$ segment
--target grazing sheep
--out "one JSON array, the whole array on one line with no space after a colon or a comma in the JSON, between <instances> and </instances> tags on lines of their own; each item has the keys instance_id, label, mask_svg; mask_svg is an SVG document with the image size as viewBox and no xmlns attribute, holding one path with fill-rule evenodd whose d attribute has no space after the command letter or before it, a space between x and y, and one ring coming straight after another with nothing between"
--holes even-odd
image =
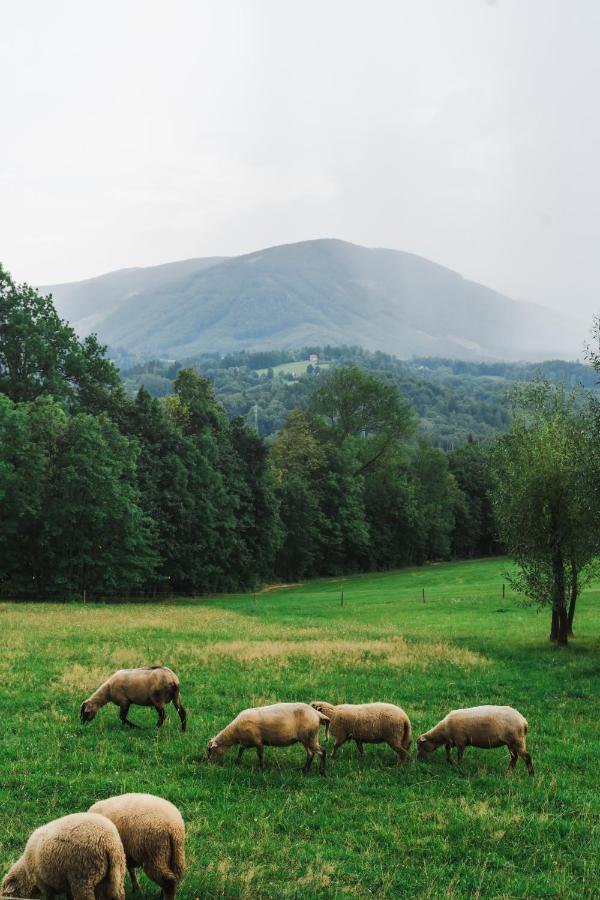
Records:
<instances>
[{"instance_id":1,"label":"grazing sheep","mask_svg":"<svg viewBox=\"0 0 600 900\"><path fill-rule=\"evenodd\" d=\"M304 703L279 703L272 705L247 709L243 711L227 726L208 742L208 762L217 762L232 745L240 745L235 762L239 764L245 748L254 747L258 755L260 768L264 768L263 746L288 746L298 742L303 743L307 756L303 770L305 774L309 771L315 752L320 756L319 773L324 776L326 754L318 741L320 724L329 725L329 720L326 716Z\"/></svg>"},{"instance_id":2,"label":"grazing sheep","mask_svg":"<svg viewBox=\"0 0 600 900\"><path fill-rule=\"evenodd\" d=\"M161 887L163 900L174 900L177 886L182 880L185 864L185 824L179 811L171 802L159 797L142 793L128 793L100 801L91 806L89 811L105 816L113 822L118 831L124 847L128 869L134 890L140 890L135 867L141 867L148 877Z\"/></svg>"},{"instance_id":3,"label":"grazing sheep","mask_svg":"<svg viewBox=\"0 0 600 900\"><path fill-rule=\"evenodd\" d=\"M526 737L528 726L526 719L516 710L507 706L486 705L472 708L460 709L451 712L433 728L419 737L417 742L418 759L423 759L444 743L447 761L452 764L451 748L456 745L458 752L458 762L462 762L465 747L469 745L480 748L496 748L506 744L510 753L509 772L514 768L520 755L527 766L529 774L533 775L534 771L530 754L526 750Z\"/></svg>"},{"instance_id":4,"label":"grazing sheep","mask_svg":"<svg viewBox=\"0 0 600 900\"><path fill-rule=\"evenodd\" d=\"M404 710L397 705L386 703L347 704L333 705L324 701L312 701L311 706L326 715L330 720L330 724L326 729L326 740L330 730L335 740L332 756L334 758L339 747L349 740L355 740L360 755L363 755L363 743L387 743L397 753L397 763L404 762L408 758L412 741L412 732L410 720Z\"/></svg>"},{"instance_id":5,"label":"grazing sheep","mask_svg":"<svg viewBox=\"0 0 600 900\"><path fill-rule=\"evenodd\" d=\"M110 702L120 707L120 721L132 728L139 727L127 718L130 705L151 706L157 710L158 716L157 728L161 727L165 719L165 706L171 701L179 713L182 731L186 730L186 712L181 703L179 678L170 668L162 666L118 670L106 681L80 706L80 720L85 724L92 721L99 709Z\"/></svg>"},{"instance_id":6,"label":"grazing sheep","mask_svg":"<svg viewBox=\"0 0 600 900\"><path fill-rule=\"evenodd\" d=\"M77 813L52 821L33 832L20 859L13 865L3 880L0 890L0 897L29 898L43 896L49 900L59 894L65 894L72 900L125 900L124 882L126 867L125 854L116 826L103 816L89 813Z\"/></svg>"}]
</instances>

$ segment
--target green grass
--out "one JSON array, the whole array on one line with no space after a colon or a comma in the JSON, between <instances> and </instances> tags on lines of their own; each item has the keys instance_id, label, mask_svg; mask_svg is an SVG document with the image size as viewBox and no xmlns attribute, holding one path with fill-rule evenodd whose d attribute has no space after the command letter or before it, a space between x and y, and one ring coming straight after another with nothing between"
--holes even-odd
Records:
<instances>
[{"instance_id":1,"label":"green grass","mask_svg":"<svg viewBox=\"0 0 600 900\"><path fill-rule=\"evenodd\" d=\"M188 827L188 866L179 897L534 897L579 898L599 895L599 787L600 585L588 591L580 601L574 641L568 650L558 650L547 642L549 613L517 606L509 593L502 600L502 560L440 565L338 581L322 581L268 593L156 605L1 605L0 865L2 873L19 854L31 830L51 818L86 808L98 798L134 789L167 796L181 808ZM266 750L266 769L261 773L250 750L238 768L231 750L222 766L206 765L205 742L243 708L280 700L354 701L385 700L401 704L411 717L416 736L453 708L488 702L515 705L529 720L528 746L537 772L530 779L521 760L512 776L506 778L507 750L467 750L462 769L447 766L442 749L425 762L396 767L388 746L367 746L362 760L351 743L344 746L322 780L315 767L306 778L299 771L305 755L300 746ZM156 732L154 711L132 707L131 718L145 727L137 732L121 728L116 707L106 707L86 729L77 722L81 701L116 667L159 662L171 665L179 673L190 727L182 736L172 707L163 730ZM154 886L144 882L145 897L157 896Z\"/></svg>"}]
</instances>

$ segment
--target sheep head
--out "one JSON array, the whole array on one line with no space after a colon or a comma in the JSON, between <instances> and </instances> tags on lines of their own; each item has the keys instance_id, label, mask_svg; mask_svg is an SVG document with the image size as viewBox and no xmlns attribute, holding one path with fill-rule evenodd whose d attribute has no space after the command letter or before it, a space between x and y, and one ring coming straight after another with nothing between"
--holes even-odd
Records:
<instances>
[{"instance_id":1,"label":"sheep head","mask_svg":"<svg viewBox=\"0 0 600 900\"><path fill-rule=\"evenodd\" d=\"M436 750L439 744L424 734L419 737L417 741L417 759L421 760L426 758L431 753Z\"/></svg>"},{"instance_id":2,"label":"sheep head","mask_svg":"<svg viewBox=\"0 0 600 900\"><path fill-rule=\"evenodd\" d=\"M80 718L82 723L86 724L92 721L96 715L97 711L95 704L89 701L84 701L81 706L80 711Z\"/></svg>"},{"instance_id":3,"label":"sheep head","mask_svg":"<svg viewBox=\"0 0 600 900\"><path fill-rule=\"evenodd\" d=\"M207 757L209 763L214 763L220 761L224 755L228 747L221 744L214 737L209 740L207 747Z\"/></svg>"},{"instance_id":4,"label":"sheep head","mask_svg":"<svg viewBox=\"0 0 600 900\"><path fill-rule=\"evenodd\" d=\"M41 893L36 886L27 875L27 871L20 861L13 865L3 880L0 886L0 898L5 897L42 897Z\"/></svg>"}]
</instances>

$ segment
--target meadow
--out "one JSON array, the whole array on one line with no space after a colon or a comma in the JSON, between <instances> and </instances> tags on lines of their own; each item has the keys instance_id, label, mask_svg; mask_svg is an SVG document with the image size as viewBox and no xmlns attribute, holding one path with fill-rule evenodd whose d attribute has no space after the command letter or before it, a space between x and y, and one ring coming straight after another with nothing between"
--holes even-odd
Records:
<instances>
[{"instance_id":1,"label":"meadow","mask_svg":"<svg viewBox=\"0 0 600 900\"><path fill-rule=\"evenodd\" d=\"M600 584L594 585L580 600L571 647L559 651L548 642L549 613L518 606L508 590L502 598L504 560L439 564L390 573L315 582L250 594L148 604L0 604L2 730L0 734L0 873L19 855L31 830L51 818L86 808L99 798L130 790L161 794L179 805L187 824L187 871L178 897L394 897L577 898L598 896L600 881L600 736L598 705L600 682ZM467 749L462 767L446 765L443 748L424 762L397 767L389 747L369 745L360 759L354 744L346 743L321 779L316 762L307 777L299 772L305 758L302 746L265 750L265 771L259 771L253 750L235 767L233 749L220 767L206 764L206 742L243 708L280 700L385 701L401 704L411 717L415 738L453 708L489 702L516 706L529 720L528 745L537 773L530 779L522 760L507 778L508 751ZM132 706L130 716L142 729L122 728L116 707L108 706L86 728L78 722L79 705L115 668L163 663L179 673L189 730L182 735L172 706L163 729L157 732L155 711ZM144 897L156 897L158 888L143 880Z\"/></svg>"}]
</instances>

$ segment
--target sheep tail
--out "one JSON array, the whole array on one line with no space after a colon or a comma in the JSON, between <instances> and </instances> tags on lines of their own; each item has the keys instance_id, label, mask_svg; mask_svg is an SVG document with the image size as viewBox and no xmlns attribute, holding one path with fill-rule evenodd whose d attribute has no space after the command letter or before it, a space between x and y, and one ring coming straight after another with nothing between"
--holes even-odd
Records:
<instances>
[{"instance_id":1,"label":"sheep tail","mask_svg":"<svg viewBox=\"0 0 600 900\"><path fill-rule=\"evenodd\" d=\"M330 718L328 717L318 710L317 710L321 723L325 725L324 740L327 742L329 738L329 734Z\"/></svg>"},{"instance_id":2,"label":"sheep tail","mask_svg":"<svg viewBox=\"0 0 600 900\"><path fill-rule=\"evenodd\" d=\"M403 746L406 752L409 752L412 744L412 730L410 721L407 720L404 725Z\"/></svg>"},{"instance_id":3,"label":"sheep tail","mask_svg":"<svg viewBox=\"0 0 600 900\"><path fill-rule=\"evenodd\" d=\"M109 849L106 847L105 852L107 866L105 880L105 886L106 896L113 897L123 897L125 870L121 868L115 860Z\"/></svg>"},{"instance_id":4,"label":"sheep tail","mask_svg":"<svg viewBox=\"0 0 600 900\"><path fill-rule=\"evenodd\" d=\"M182 880L185 867L185 853L183 843L180 839L179 835L174 835L171 831L169 837L171 850L170 861L170 867L178 883Z\"/></svg>"}]
</instances>

